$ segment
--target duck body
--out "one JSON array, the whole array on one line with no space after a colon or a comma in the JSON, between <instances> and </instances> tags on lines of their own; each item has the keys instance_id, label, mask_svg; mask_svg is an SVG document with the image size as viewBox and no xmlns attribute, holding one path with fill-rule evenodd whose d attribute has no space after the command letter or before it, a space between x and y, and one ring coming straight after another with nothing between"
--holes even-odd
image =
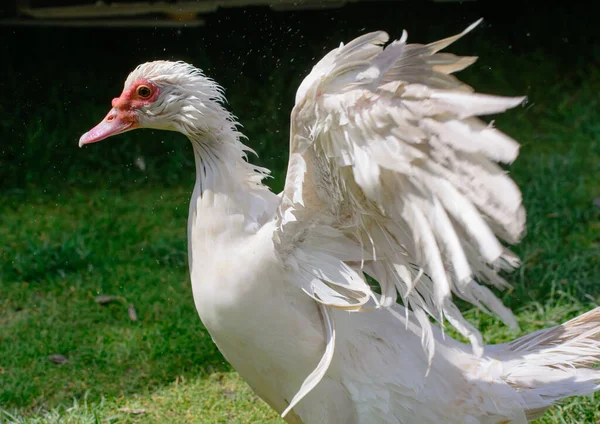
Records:
<instances>
[{"instance_id":1,"label":"duck body","mask_svg":"<svg viewBox=\"0 0 600 424\"><path fill-rule=\"evenodd\" d=\"M406 320L406 310L398 304L392 313L387 308L362 313L334 310L332 314L336 329L336 349L328 371L316 387L286 415L286 421L292 423L491 423L526 422L522 399L502 378L502 367L495 356L478 358L473 354L471 346L445 336L435 327L436 354L430 365L422 347L420 326L412 319ZM318 364L326 345L325 324L317 303L286 279L288 272L275 252L273 241L274 223L270 222L254 232L245 231L242 220L237 220L237 226L229 222L228 229L207 227L206 216L224 216L223 212L192 210L190 216L191 277L195 304L201 320L225 358L260 397L279 413L285 410L307 376ZM192 203L202 206L204 202L192 199ZM196 228L194 219L200 219L201 224ZM219 234L218 240L211 238L210 234Z\"/></svg>"}]
</instances>

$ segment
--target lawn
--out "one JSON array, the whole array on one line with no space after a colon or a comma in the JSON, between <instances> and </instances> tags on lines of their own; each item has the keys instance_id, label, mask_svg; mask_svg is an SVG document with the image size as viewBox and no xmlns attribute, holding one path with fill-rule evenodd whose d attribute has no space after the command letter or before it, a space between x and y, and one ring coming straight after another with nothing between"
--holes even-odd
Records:
<instances>
[{"instance_id":1,"label":"lawn","mask_svg":"<svg viewBox=\"0 0 600 424\"><path fill-rule=\"evenodd\" d=\"M288 118L296 86L322 51L369 29L382 28L400 35L398 25L409 29L409 42L428 42L458 31L479 16L478 6L436 6L445 13L430 17L422 5L407 13L389 13L383 18L364 5L338 11L314 12L283 17L266 11L220 11L206 28L177 34L154 32L141 35L123 30L99 38L83 30L75 37L67 31L3 30L2 56L13 58L2 70L0 180L0 422L54 423L147 422L218 423L281 422L225 362L195 313L187 268L186 222L193 177L191 149L179 135L147 131L133 132L84 149L77 149L77 137L105 115L111 98L119 94L127 71L143 60L160 57L193 61L225 86L230 108L239 118L260 163L275 170L269 184L280 190L287 157ZM528 214L528 235L515 249L525 264L508 278L515 288L502 299L516 312L522 332L511 332L497 320L467 307L467 316L483 330L486 343L502 342L534 330L560 323L600 304L600 48L586 45L585 23L560 54L554 54L565 33L578 28L580 16L548 39L553 20L514 33L499 24L482 27L451 51L480 55L480 62L459 76L480 91L509 95L528 95L528 104L495 118L497 126L522 142L521 156L509 170L522 189ZM541 423L600 423L600 395L569 400L550 410ZM336 22L314 34L303 21L318 14L319 23ZM110 66L99 69L97 55L113 46ZM16 45L28 41L38 48L24 56ZM197 51L181 40L197 36ZM419 27L411 17L431 21L431 26ZM363 25L356 16L359 11L368 23ZM56 51L56 45L67 45L66 51ZM276 43L266 42L281 33Z\"/></svg>"}]
</instances>

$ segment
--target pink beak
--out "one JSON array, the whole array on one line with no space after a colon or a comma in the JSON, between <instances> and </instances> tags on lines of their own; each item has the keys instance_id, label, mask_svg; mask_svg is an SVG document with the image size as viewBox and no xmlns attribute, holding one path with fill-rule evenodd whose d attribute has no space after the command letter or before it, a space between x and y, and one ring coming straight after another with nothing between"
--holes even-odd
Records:
<instances>
[{"instance_id":1,"label":"pink beak","mask_svg":"<svg viewBox=\"0 0 600 424\"><path fill-rule=\"evenodd\" d=\"M122 133L135 128L136 126L134 120L124 120L119 112L116 108L112 108L104 119L97 125L89 131L82 135L79 140L79 147L100 141L114 135Z\"/></svg>"}]
</instances>

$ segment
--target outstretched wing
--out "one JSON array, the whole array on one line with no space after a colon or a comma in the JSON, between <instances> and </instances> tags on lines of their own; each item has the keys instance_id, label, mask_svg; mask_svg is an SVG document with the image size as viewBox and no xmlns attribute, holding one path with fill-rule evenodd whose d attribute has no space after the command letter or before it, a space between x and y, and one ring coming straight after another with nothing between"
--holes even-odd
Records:
<instances>
[{"instance_id":1,"label":"outstretched wing","mask_svg":"<svg viewBox=\"0 0 600 424\"><path fill-rule=\"evenodd\" d=\"M325 306L353 310L393 305L399 295L406 306L413 310L423 329L425 347L433 354L429 315L441 321L444 317L470 341L476 351L482 352L481 335L462 316L452 300L452 294L499 315L507 325L517 326L513 315L489 289L478 281L503 289L507 284L497 272L518 266L518 260L498 239L514 244L523 236L525 220L521 194L517 186L497 163L511 163L518 156L518 143L476 117L501 112L520 104L525 98L507 98L475 93L451 74L472 64L477 59L438 52L475 27L479 21L460 34L428 45L406 44L406 35L382 48L389 38L385 32L370 33L332 51L317 64L299 88L291 119L290 160L274 238L277 251L290 273L290 280ZM376 295L365 280L364 272L379 283L381 293Z\"/></svg>"}]
</instances>

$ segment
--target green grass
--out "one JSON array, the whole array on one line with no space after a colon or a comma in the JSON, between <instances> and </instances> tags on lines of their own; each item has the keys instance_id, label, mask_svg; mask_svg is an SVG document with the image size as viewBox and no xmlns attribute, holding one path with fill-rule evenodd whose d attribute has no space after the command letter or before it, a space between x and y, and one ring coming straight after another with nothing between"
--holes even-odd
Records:
<instances>
[{"instance_id":1,"label":"green grass","mask_svg":"<svg viewBox=\"0 0 600 424\"><path fill-rule=\"evenodd\" d=\"M4 144L0 157L0 423L195 422L280 422L275 414L255 396L218 352L195 312L187 270L186 219L193 178L192 150L180 136L149 131L133 132L85 149L76 149L77 136L102 117L108 108L103 90L117 95L125 73L105 71L97 93L90 95L83 74L75 68L62 71L72 83L67 93L50 86L43 107L31 109L24 100L35 94L35 86L18 84L18 65L7 64L14 72L3 79L18 88L3 95L0 110L14 103L14 112L1 114L0 129L11 132L18 143ZM524 260L524 266L508 278L515 290L502 296L506 304L513 308L522 327L520 334L510 331L495 319L472 309L465 314L483 330L486 343L503 342L534 330L561 323L600 304L600 211L593 202L600 197L600 73L597 67L564 67L559 60L544 52L497 54L497 38L485 43L476 37L461 42L454 51L480 54L482 60L460 76L480 91L511 95L528 94L529 104L497 118L496 125L523 143L520 159L509 169L522 189L528 213L528 236L515 250ZM287 158L287 123L295 86L323 46L336 44L340 35L332 42L304 46L294 53L264 50L283 59L276 68L264 63L259 85L255 73L225 72L212 52L192 58L196 64L217 63L212 73L227 89L231 110L239 117L250 144L260 155L259 163L275 170L270 184L279 190ZM541 423L600 423L600 395L572 399L550 410ZM106 305L95 303L98 295L118 296L120 300ZM47 358L58 353L68 360L59 366ZM133 164L142 155L148 168L143 172ZM136 308L137 322L129 319L128 304ZM74 109L62 108L65 98L73 99ZM457 29L434 30L441 37ZM598 62L598 48L588 56Z\"/></svg>"},{"instance_id":2,"label":"green grass","mask_svg":"<svg viewBox=\"0 0 600 424\"><path fill-rule=\"evenodd\" d=\"M121 423L138 423L159 422L184 423L256 422L273 423L282 422L275 413L257 398L236 373L230 372L215 372L208 377L189 380L178 376L175 381L150 393L142 393L127 397L114 398L109 401L103 400L91 402L86 395L79 399L75 399L67 406L60 406L48 411L43 409L35 410L32 416L25 417L21 414L10 411L0 411L0 422L33 423L96 423L100 422Z\"/></svg>"}]
</instances>

